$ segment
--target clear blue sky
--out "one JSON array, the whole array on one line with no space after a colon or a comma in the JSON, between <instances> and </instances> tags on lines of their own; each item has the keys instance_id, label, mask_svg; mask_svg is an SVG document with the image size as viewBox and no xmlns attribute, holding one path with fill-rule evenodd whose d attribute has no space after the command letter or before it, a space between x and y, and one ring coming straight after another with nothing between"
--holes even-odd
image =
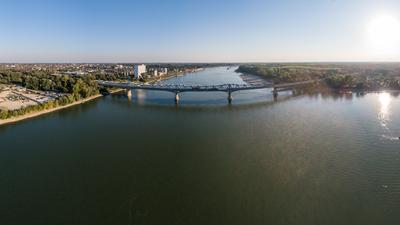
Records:
<instances>
[{"instance_id":1,"label":"clear blue sky","mask_svg":"<svg viewBox=\"0 0 400 225\"><path fill-rule=\"evenodd\" d=\"M371 20L378 15L400 15L400 0L279 0L274 1L262 0L122 0L57 0L0 0L0 62L225 62L230 61L257 62L284 61L357 61L380 60L400 60L399 55L371 55L366 42L366 28Z\"/></svg>"}]
</instances>

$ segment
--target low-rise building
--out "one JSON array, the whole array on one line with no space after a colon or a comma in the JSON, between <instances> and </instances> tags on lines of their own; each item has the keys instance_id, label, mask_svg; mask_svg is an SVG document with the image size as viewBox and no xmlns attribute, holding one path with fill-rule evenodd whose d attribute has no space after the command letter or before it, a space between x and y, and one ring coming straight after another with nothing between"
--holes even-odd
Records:
<instances>
[{"instance_id":1,"label":"low-rise building","mask_svg":"<svg viewBox=\"0 0 400 225\"><path fill-rule=\"evenodd\" d=\"M168 74L168 69L166 68L162 68L159 72L159 74L160 76Z\"/></svg>"}]
</instances>

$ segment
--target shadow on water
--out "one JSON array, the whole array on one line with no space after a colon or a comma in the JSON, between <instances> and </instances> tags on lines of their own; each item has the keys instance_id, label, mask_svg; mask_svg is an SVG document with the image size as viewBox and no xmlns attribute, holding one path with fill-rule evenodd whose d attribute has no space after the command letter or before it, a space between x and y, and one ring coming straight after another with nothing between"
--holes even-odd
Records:
<instances>
[{"instance_id":1,"label":"shadow on water","mask_svg":"<svg viewBox=\"0 0 400 225\"><path fill-rule=\"evenodd\" d=\"M245 110L266 107L270 107L275 105L281 103L297 99L298 98L303 98L304 96L280 96L276 102L272 96L266 96L266 99L264 101L250 102L236 104L223 103L222 99L212 100L194 101L189 104L181 103L175 104L172 98L170 99L158 98L154 98L149 101L138 101L135 99L130 100L126 95L120 94L115 94L110 97L112 98L111 104L116 105L120 107L129 108L133 106L138 107L149 109L155 109L160 110L173 111L177 110L189 112L194 111L198 112L201 111L217 111L221 112L226 111L232 111Z\"/></svg>"},{"instance_id":2,"label":"shadow on water","mask_svg":"<svg viewBox=\"0 0 400 225\"><path fill-rule=\"evenodd\" d=\"M226 99L221 99L221 96L211 96L207 99L202 98L198 99L193 99L189 97L189 99L183 100L176 105L173 99L173 95L165 92L163 97L156 97L146 98L146 94L141 92L140 95L134 95L129 99L125 94L121 93L114 94L110 96L112 104L127 108L134 106L149 109L165 110L170 111L177 110L181 110L189 112L192 111L233 111L253 109L267 107L272 107L279 104L306 98L313 100L321 98L325 100L342 101L351 101L355 98L359 99L365 97L366 93L337 93L330 91L308 93L310 92L300 92L293 94L290 92L283 93L276 99L267 91L268 94L264 94L261 96L255 96L255 100L248 96L245 96L238 100L234 98L233 102L229 104Z\"/></svg>"}]
</instances>

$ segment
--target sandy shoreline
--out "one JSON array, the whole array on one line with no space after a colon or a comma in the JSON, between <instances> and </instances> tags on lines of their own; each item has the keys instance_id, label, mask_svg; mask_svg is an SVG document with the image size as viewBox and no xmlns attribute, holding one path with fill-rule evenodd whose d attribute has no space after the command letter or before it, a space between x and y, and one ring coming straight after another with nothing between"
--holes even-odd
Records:
<instances>
[{"instance_id":1,"label":"sandy shoreline","mask_svg":"<svg viewBox=\"0 0 400 225\"><path fill-rule=\"evenodd\" d=\"M50 109L36 112L30 113L20 116L3 120L0 120L0 126L3 125L17 122L31 118L39 116L45 114L49 113L63 109L76 105L82 104L84 103L100 97L103 95L99 94L94 96L81 100L75 102L64 106L60 106L55 108Z\"/></svg>"},{"instance_id":2,"label":"sandy shoreline","mask_svg":"<svg viewBox=\"0 0 400 225\"><path fill-rule=\"evenodd\" d=\"M88 98L74 102L70 104L64 106L60 106L55 108L50 109L36 112L29 113L21 116L16 117L3 120L0 120L0 126L12 123L14 123L31 118L32 118L45 114L53 112L70 107L77 105L86 103L87 102L98 98L104 96L101 94L97 94L99 95L92 96ZM116 93L122 91L120 90L115 90L110 92L111 94Z\"/></svg>"}]
</instances>

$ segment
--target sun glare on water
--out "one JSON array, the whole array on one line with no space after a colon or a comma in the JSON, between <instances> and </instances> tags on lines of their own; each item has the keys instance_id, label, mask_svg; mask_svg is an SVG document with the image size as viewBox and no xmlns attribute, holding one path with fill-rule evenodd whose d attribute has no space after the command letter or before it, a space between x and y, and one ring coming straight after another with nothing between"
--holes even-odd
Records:
<instances>
[{"instance_id":1,"label":"sun glare on water","mask_svg":"<svg viewBox=\"0 0 400 225\"><path fill-rule=\"evenodd\" d=\"M386 127L389 121L390 111L390 107L392 99L390 94L385 92L384 93L380 93L379 96L380 107L379 118L380 121L382 126Z\"/></svg>"},{"instance_id":2,"label":"sun glare on water","mask_svg":"<svg viewBox=\"0 0 400 225\"><path fill-rule=\"evenodd\" d=\"M373 56L384 57L393 57L400 56L400 20L394 16L389 14L383 14L373 18L368 24L367 29L367 44Z\"/></svg>"}]
</instances>

